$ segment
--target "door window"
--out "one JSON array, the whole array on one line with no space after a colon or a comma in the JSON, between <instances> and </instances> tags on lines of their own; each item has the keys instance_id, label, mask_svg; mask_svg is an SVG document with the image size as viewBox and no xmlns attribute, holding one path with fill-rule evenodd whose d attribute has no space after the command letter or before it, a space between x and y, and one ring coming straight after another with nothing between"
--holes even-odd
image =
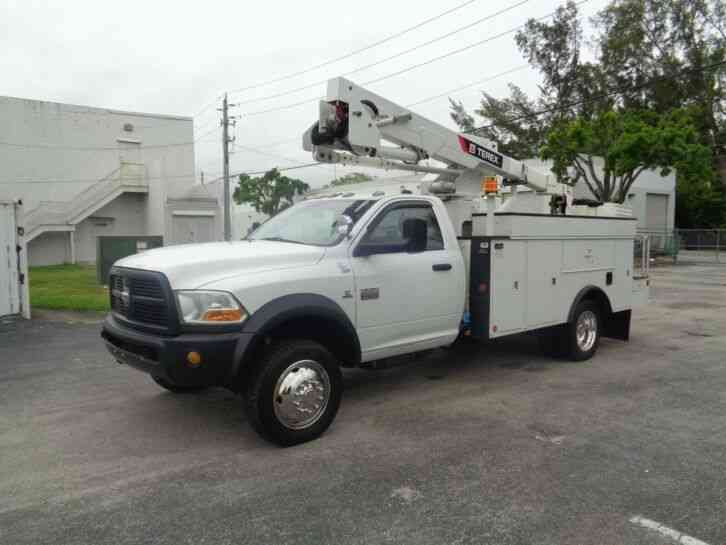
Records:
<instances>
[{"instance_id":1,"label":"door window","mask_svg":"<svg viewBox=\"0 0 726 545\"><path fill-rule=\"evenodd\" d=\"M404 247L408 241L408 237L404 233L404 223L406 219L413 218L423 219L427 225L427 240L426 251L444 250L444 246L442 233L434 212L430 205L412 204L396 206L385 211L372 229L365 238L365 242L378 245L392 247Z\"/></svg>"}]
</instances>

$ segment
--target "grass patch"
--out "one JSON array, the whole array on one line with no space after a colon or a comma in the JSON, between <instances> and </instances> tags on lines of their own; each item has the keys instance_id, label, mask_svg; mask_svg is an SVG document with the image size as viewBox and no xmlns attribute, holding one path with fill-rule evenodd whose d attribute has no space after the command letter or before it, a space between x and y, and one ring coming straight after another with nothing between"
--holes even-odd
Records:
<instances>
[{"instance_id":1,"label":"grass patch","mask_svg":"<svg viewBox=\"0 0 726 545\"><path fill-rule=\"evenodd\" d=\"M75 265L59 265L55 266L29 267L29 283L31 307L42 309L82 311L104 311L109 309L108 290L97 282L95 266Z\"/></svg>"}]
</instances>

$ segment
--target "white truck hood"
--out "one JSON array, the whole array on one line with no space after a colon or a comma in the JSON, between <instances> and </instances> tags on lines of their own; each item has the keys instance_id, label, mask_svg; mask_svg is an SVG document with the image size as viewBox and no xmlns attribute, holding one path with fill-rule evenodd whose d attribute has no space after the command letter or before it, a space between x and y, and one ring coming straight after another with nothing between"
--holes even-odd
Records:
<instances>
[{"instance_id":1,"label":"white truck hood","mask_svg":"<svg viewBox=\"0 0 726 545\"><path fill-rule=\"evenodd\" d=\"M166 275L173 289L196 289L216 281L246 273L253 273L311 265L316 263L324 256L325 248L299 244L269 241L238 241L177 245L151 250L124 258L116 262L115 266L161 272Z\"/></svg>"}]
</instances>

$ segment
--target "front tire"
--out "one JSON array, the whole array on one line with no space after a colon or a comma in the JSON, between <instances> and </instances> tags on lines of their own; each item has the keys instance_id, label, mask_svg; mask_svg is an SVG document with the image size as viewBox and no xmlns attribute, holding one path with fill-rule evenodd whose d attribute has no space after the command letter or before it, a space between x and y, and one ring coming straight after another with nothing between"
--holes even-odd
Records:
<instances>
[{"instance_id":1,"label":"front tire","mask_svg":"<svg viewBox=\"0 0 726 545\"><path fill-rule=\"evenodd\" d=\"M595 353L599 345L601 335L602 325L601 313L598 305L592 301L583 301L577 305L574 313L574 317L572 321L566 325L564 337L564 341L568 356L575 361L583 361L592 357Z\"/></svg>"},{"instance_id":2,"label":"front tire","mask_svg":"<svg viewBox=\"0 0 726 545\"><path fill-rule=\"evenodd\" d=\"M330 352L320 344L307 340L294 340L283 342L275 346L257 362L249 377L245 397L247 414L253 428L264 438L281 446L289 446L309 441L318 437L329 427L337 413L342 395L342 376L339 366Z\"/></svg>"}]
</instances>

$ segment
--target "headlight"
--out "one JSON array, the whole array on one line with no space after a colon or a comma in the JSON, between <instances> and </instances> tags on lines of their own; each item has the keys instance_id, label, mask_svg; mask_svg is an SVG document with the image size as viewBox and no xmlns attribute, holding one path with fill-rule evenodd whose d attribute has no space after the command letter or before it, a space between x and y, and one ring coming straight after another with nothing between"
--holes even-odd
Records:
<instances>
[{"instance_id":1,"label":"headlight","mask_svg":"<svg viewBox=\"0 0 726 545\"><path fill-rule=\"evenodd\" d=\"M241 323L246 319L248 315L245 309L232 294L220 291L184 290L175 292L178 302L181 321L187 324L218 324Z\"/></svg>"}]
</instances>

